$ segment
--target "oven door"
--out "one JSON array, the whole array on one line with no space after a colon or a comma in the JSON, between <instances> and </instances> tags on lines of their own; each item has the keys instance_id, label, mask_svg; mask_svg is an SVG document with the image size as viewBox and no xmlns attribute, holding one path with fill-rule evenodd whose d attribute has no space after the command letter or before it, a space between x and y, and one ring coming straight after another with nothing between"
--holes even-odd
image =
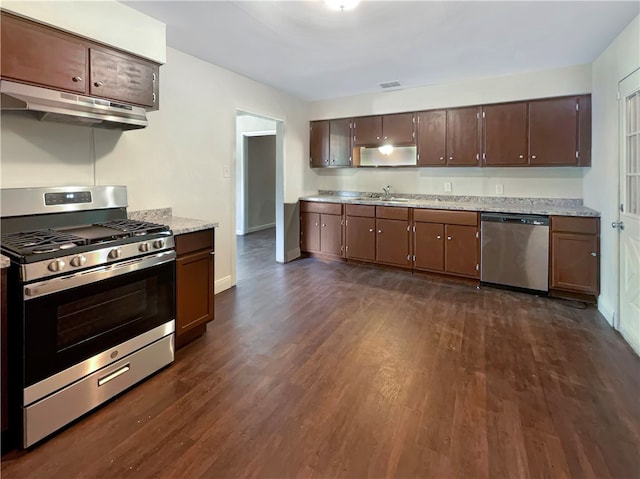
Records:
<instances>
[{"instance_id":1,"label":"oven door","mask_svg":"<svg viewBox=\"0 0 640 479\"><path fill-rule=\"evenodd\" d=\"M175 314L175 251L167 251L160 253L37 283L24 286L24 328L23 332L24 388L28 387L84 361L94 358L98 362L97 355L150 331L170 323L172 333ZM110 356L114 361L118 352L113 351Z\"/></svg>"}]
</instances>

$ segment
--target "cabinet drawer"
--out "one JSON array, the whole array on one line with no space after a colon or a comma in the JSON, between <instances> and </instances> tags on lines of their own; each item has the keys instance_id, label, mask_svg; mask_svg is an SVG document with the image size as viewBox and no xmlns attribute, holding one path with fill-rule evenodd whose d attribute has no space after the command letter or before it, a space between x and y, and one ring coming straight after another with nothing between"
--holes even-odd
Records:
<instances>
[{"instance_id":1,"label":"cabinet drawer","mask_svg":"<svg viewBox=\"0 0 640 479\"><path fill-rule=\"evenodd\" d=\"M375 206L369 205L364 205L346 204L346 213L348 216L375 217Z\"/></svg>"},{"instance_id":2,"label":"cabinet drawer","mask_svg":"<svg viewBox=\"0 0 640 479\"><path fill-rule=\"evenodd\" d=\"M387 219L408 220L409 216L409 207L396 207L376 206L376 218Z\"/></svg>"},{"instance_id":3,"label":"cabinet drawer","mask_svg":"<svg viewBox=\"0 0 640 479\"><path fill-rule=\"evenodd\" d=\"M175 236L176 250L178 256L201 250L213 250L214 245L213 240L213 231L209 229Z\"/></svg>"},{"instance_id":4,"label":"cabinet drawer","mask_svg":"<svg viewBox=\"0 0 640 479\"><path fill-rule=\"evenodd\" d=\"M424 222L450 224L473 226L477 226L478 222L478 212L443 210L419 209L414 209L414 221L419 222Z\"/></svg>"},{"instance_id":5,"label":"cabinet drawer","mask_svg":"<svg viewBox=\"0 0 640 479\"><path fill-rule=\"evenodd\" d=\"M588 234L598 234L598 227L599 219L591 217L584 218L582 217L558 216L551 216L551 229L555 232L566 232Z\"/></svg>"},{"instance_id":6,"label":"cabinet drawer","mask_svg":"<svg viewBox=\"0 0 640 479\"><path fill-rule=\"evenodd\" d=\"M301 212L329 214L338 215L342 215L342 204L334 203L308 202L304 201L300 205L300 210Z\"/></svg>"}]
</instances>

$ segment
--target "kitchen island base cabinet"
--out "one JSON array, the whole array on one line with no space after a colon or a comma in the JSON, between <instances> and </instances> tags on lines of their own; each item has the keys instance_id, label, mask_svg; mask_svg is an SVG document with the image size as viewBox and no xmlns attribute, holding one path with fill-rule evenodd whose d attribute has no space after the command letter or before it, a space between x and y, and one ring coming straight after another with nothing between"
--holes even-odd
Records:
<instances>
[{"instance_id":1,"label":"kitchen island base cabinet","mask_svg":"<svg viewBox=\"0 0 640 479\"><path fill-rule=\"evenodd\" d=\"M214 319L214 229L209 229L175 236L177 253L176 268L176 347L179 347L198 337L206 331L206 324Z\"/></svg>"},{"instance_id":2,"label":"kitchen island base cabinet","mask_svg":"<svg viewBox=\"0 0 640 479\"><path fill-rule=\"evenodd\" d=\"M585 299L594 300L599 293L599 218L560 217L551 216L550 268L550 294L554 296L568 296L572 299L579 299L577 295L586 295Z\"/></svg>"}]
</instances>

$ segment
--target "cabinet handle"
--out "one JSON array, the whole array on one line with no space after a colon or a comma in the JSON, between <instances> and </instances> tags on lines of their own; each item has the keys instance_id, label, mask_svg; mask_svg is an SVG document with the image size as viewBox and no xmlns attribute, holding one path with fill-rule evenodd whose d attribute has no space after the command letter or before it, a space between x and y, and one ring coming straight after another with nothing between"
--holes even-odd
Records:
<instances>
[{"instance_id":1,"label":"cabinet handle","mask_svg":"<svg viewBox=\"0 0 640 479\"><path fill-rule=\"evenodd\" d=\"M156 101L156 93L154 93L156 92L152 93L152 100L154 104Z\"/></svg>"},{"instance_id":2,"label":"cabinet handle","mask_svg":"<svg viewBox=\"0 0 640 479\"><path fill-rule=\"evenodd\" d=\"M82 80L84 79L80 76L74 76L72 79L72 81L77 83L78 82L84 81Z\"/></svg>"},{"instance_id":3,"label":"cabinet handle","mask_svg":"<svg viewBox=\"0 0 640 479\"><path fill-rule=\"evenodd\" d=\"M591 256L595 257L598 255L596 254L598 253L594 252L589 253L591 254Z\"/></svg>"},{"instance_id":4,"label":"cabinet handle","mask_svg":"<svg viewBox=\"0 0 640 479\"><path fill-rule=\"evenodd\" d=\"M448 235L447 240L452 240L452 238L453 237L449 236Z\"/></svg>"},{"instance_id":5,"label":"cabinet handle","mask_svg":"<svg viewBox=\"0 0 640 479\"><path fill-rule=\"evenodd\" d=\"M437 235L436 238L436 239L440 240L438 239L441 239L441 235Z\"/></svg>"},{"instance_id":6,"label":"cabinet handle","mask_svg":"<svg viewBox=\"0 0 640 479\"><path fill-rule=\"evenodd\" d=\"M95 83L94 81L94 86L97 87L101 87L105 84L104 83L103 81L96 81Z\"/></svg>"},{"instance_id":7,"label":"cabinet handle","mask_svg":"<svg viewBox=\"0 0 640 479\"><path fill-rule=\"evenodd\" d=\"M210 253L211 256L215 256L215 252L213 251L211 252Z\"/></svg>"}]
</instances>

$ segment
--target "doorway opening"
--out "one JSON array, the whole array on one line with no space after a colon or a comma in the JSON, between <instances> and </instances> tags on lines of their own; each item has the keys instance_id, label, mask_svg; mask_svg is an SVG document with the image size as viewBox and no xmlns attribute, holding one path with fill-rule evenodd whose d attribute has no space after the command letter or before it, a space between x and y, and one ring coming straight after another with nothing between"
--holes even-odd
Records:
<instances>
[{"instance_id":1,"label":"doorway opening","mask_svg":"<svg viewBox=\"0 0 640 479\"><path fill-rule=\"evenodd\" d=\"M250 272L240 265L240 255L247 255L253 250L251 241L259 239L260 251L268 256L271 261L283 261L283 255L279 260L279 252L284 252L283 217L283 196L282 147L283 121L244 111L237 111L236 118L236 222L236 257L235 272L236 282L241 281L243 276Z\"/></svg>"}]
</instances>

